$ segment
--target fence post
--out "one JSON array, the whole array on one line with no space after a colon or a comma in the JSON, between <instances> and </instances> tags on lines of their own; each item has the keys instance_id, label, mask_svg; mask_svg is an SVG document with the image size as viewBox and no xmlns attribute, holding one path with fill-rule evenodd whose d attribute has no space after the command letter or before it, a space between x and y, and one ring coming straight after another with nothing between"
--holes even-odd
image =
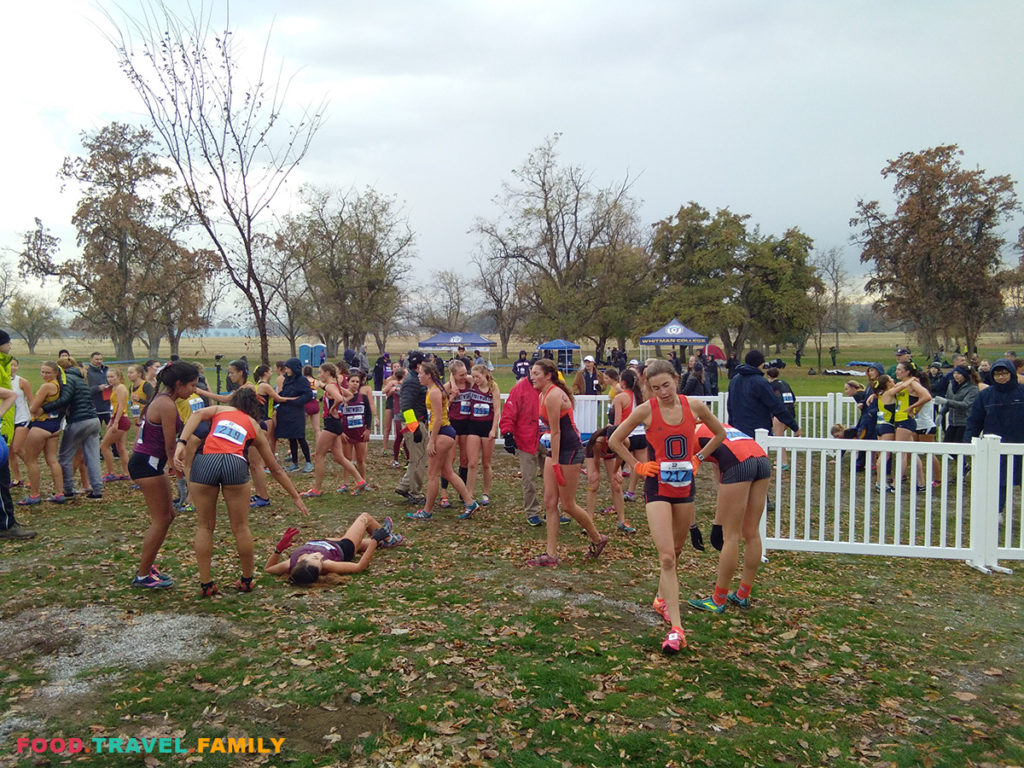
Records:
<instances>
[{"instance_id":1,"label":"fence post","mask_svg":"<svg viewBox=\"0 0 1024 768\"><path fill-rule=\"evenodd\" d=\"M1000 464L1006 462L1011 466L1005 467L1007 474L1007 488L1011 487L1013 480L1013 459L1003 455L1000 450L1000 436L987 434L980 440L987 448L989 465L984 484L988 490L987 504L983 508L983 545L984 565L990 570L1010 575L1013 571L998 564L999 529L1000 525L999 514L999 506L1001 502L999 482Z\"/></svg>"},{"instance_id":2,"label":"fence post","mask_svg":"<svg viewBox=\"0 0 1024 768\"><path fill-rule=\"evenodd\" d=\"M974 452L971 462L971 493L969 533L971 556L965 563L985 574L992 572L989 567L988 534L990 508L998 481L998 452L991 449L999 443L998 436L993 440L975 437L971 442ZM998 527L998 517L997 512L994 516Z\"/></svg>"},{"instance_id":3,"label":"fence post","mask_svg":"<svg viewBox=\"0 0 1024 768\"><path fill-rule=\"evenodd\" d=\"M827 419L824 428L824 434L815 436L822 437L827 437L831 436L831 429L832 425L840 421L839 414L839 398L843 397L842 393L828 393L827 410Z\"/></svg>"},{"instance_id":4,"label":"fence post","mask_svg":"<svg viewBox=\"0 0 1024 768\"><path fill-rule=\"evenodd\" d=\"M767 548L767 525L768 503L766 498L765 508L762 513L759 523L759 528L762 544L762 563L768 563ZM770 456L767 444L769 433L766 429L757 429L755 432L755 440L765 451L766 455Z\"/></svg>"}]
</instances>

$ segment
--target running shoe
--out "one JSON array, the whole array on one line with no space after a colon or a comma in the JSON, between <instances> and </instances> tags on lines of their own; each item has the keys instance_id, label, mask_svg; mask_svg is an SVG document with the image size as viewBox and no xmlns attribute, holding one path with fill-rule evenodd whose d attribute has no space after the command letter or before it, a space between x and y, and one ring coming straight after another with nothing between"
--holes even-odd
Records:
<instances>
[{"instance_id":1,"label":"running shoe","mask_svg":"<svg viewBox=\"0 0 1024 768\"><path fill-rule=\"evenodd\" d=\"M603 515L607 515L615 512L615 506L610 506L596 511L597 513Z\"/></svg>"},{"instance_id":2,"label":"running shoe","mask_svg":"<svg viewBox=\"0 0 1024 768\"><path fill-rule=\"evenodd\" d=\"M351 493L352 496L357 496L365 491L369 491L370 487L367 481L363 480L355 485L352 490Z\"/></svg>"},{"instance_id":3,"label":"running shoe","mask_svg":"<svg viewBox=\"0 0 1024 768\"><path fill-rule=\"evenodd\" d=\"M156 577L151 573L144 577L134 576L131 586L135 588L156 589L163 589L173 586L173 581L169 579L164 580Z\"/></svg>"},{"instance_id":4,"label":"running shoe","mask_svg":"<svg viewBox=\"0 0 1024 768\"><path fill-rule=\"evenodd\" d=\"M299 470L298 464L294 462L291 462L284 467L286 472L295 472Z\"/></svg>"},{"instance_id":5,"label":"running shoe","mask_svg":"<svg viewBox=\"0 0 1024 768\"><path fill-rule=\"evenodd\" d=\"M479 502L474 501L470 504L465 506L464 512L458 515L456 519L463 520L470 519L473 515L481 506Z\"/></svg>"},{"instance_id":6,"label":"running shoe","mask_svg":"<svg viewBox=\"0 0 1024 768\"><path fill-rule=\"evenodd\" d=\"M701 599L690 599L687 601L690 606L697 609L720 614L725 612L726 603L724 602L720 605L715 603L713 597L709 597Z\"/></svg>"},{"instance_id":7,"label":"running shoe","mask_svg":"<svg viewBox=\"0 0 1024 768\"><path fill-rule=\"evenodd\" d=\"M34 495L36 496L29 495L18 501L17 504L24 506L40 504L42 502L41 495Z\"/></svg>"},{"instance_id":8,"label":"running shoe","mask_svg":"<svg viewBox=\"0 0 1024 768\"><path fill-rule=\"evenodd\" d=\"M926 491L928 486L926 485L917 485L915 490L919 493L922 493Z\"/></svg>"},{"instance_id":9,"label":"running shoe","mask_svg":"<svg viewBox=\"0 0 1024 768\"><path fill-rule=\"evenodd\" d=\"M662 645L662 652L669 655L677 653L687 645L684 630L680 627L673 627L667 635Z\"/></svg>"},{"instance_id":10,"label":"running shoe","mask_svg":"<svg viewBox=\"0 0 1024 768\"><path fill-rule=\"evenodd\" d=\"M390 516L386 516L382 522L381 527L390 535L393 529L393 521Z\"/></svg>"},{"instance_id":11,"label":"running shoe","mask_svg":"<svg viewBox=\"0 0 1024 768\"><path fill-rule=\"evenodd\" d=\"M312 488L300 494L301 497L306 498L318 498L322 496L322 491L317 489Z\"/></svg>"},{"instance_id":12,"label":"running shoe","mask_svg":"<svg viewBox=\"0 0 1024 768\"><path fill-rule=\"evenodd\" d=\"M171 577L167 575L160 572L155 565L150 567L150 575L162 581L172 581Z\"/></svg>"},{"instance_id":13,"label":"running shoe","mask_svg":"<svg viewBox=\"0 0 1024 768\"><path fill-rule=\"evenodd\" d=\"M672 623L667 609L667 602L659 596L656 596L652 603L653 610L661 616L667 623Z\"/></svg>"},{"instance_id":14,"label":"running shoe","mask_svg":"<svg viewBox=\"0 0 1024 768\"><path fill-rule=\"evenodd\" d=\"M433 516L432 512L427 512L423 509L420 509L415 512L407 513L407 518L415 520L431 520Z\"/></svg>"},{"instance_id":15,"label":"running shoe","mask_svg":"<svg viewBox=\"0 0 1024 768\"><path fill-rule=\"evenodd\" d=\"M780 466L782 471L787 471L790 469L790 465L787 463Z\"/></svg>"},{"instance_id":16,"label":"running shoe","mask_svg":"<svg viewBox=\"0 0 1024 768\"><path fill-rule=\"evenodd\" d=\"M544 522L540 516L536 515L532 515L527 518L528 524L532 526L541 526Z\"/></svg>"},{"instance_id":17,"label":"running shoe","mask_svg":"<svg viewBox=\"0 0 1024 768\"><path fill-rule=\"evenodd\" d=\"M439 507L443 509L447 509L451 507L451 503L447 496L442 496L439 502Z\"/></svg>"},{"instance_id":18,"label":"running shoe","mask_svg":"<svg viewBox=\"0 0 1024 768\"><path fill-rule=\"evenodd\" d=\"M344 494L350 492L350 486L346 483L341 484L336 490L337 493Z\"/></svg>"},{"instance_id":19,"label":"running shoe","mask_svg":"<svg viewBox=\"0 0 1024 768\"><path fill-rule=\"evenodd\" d=\"M103 497L102 492L98 492L91 490L85 494L85 498L90 499L102 499Z\"/></svg>"},{"instance_id":20,"label":"running shoe","mask_svg":"<svg viewBox=\"0 0 1024 768\"><path fill-rule=\"evenodd\" d=\"M480 505L485 507L490 505L490 498L488 494L483 494L480 500Z\"/></svg>"},{"instance_id":21,"label":"running shoe","mask_svg":"<svg viewBox=\"0 0 1024 768\"><path fill-rule=\"evenodd\" d=\"M249 593L253 592L255 588L254 581L254 577L249 577L248 579L241 577L232 585L232 589L239 592Z\"/></svg>"},{"instance_id":22,"label":"running shoe","mask_svg":"<svg viewBox=\"0 0 1024 768\"><path fill-rule=\"evenodd\" d=\"M404 490L396 488L394 492L408 501L410 498L410 493Z\"/></svg>"},{"instance_id":23,"label":"running shoe","mask_svg":"<svg viewBox=\"0 0 1024 768\"><path fill-rule=\"evenodd\" d=\"M212 597L219 594L219 591L213 581L206 584L201 584L201 597L205 598L208 597Z\"/></svg>"},{"instance_id":24,"label":"running shoe","mask_svg":"<svg viewBox=\"0 0 1024 768\"><path fill-rule=\"evenodd\" d=\"M271 501L267 498L261 497L257 495L253 495L250 500L250 508L259 508L269 506L271 505Z\"/></svg>"},{"instance_id":25,"label":"running shoe","mask_svg":"<svg viewBox=\"0 0 1024 768\"><path fill-rule=\"evenodd\" d=\"M524 565L531 567L557 567L559 563L558 557L551 557L546 552L538 555L526 561Z\"/></svg>"},{"instance_id":26,"label":"running shoe","mask_svg":"<svg viewBox=\"0 0 1024 768\"><path fill-rule=\"evenodd\" d=\"M409 494L408 502L414 505L424 505L426 500L424 495L418 494Z\"/></svg>"},{"instance_id":27,"label":"running shoe","mask_svg":"<svg viewBox=\"0 0 1024 768\"><path fill-rule=\"evenodd\" d=\"M749 597L739 598L736 591L728 592L727 600L740 607L745 609L750 607L751 602Z\"/></svg>"},{"instance_id":28,"label":"running shoe","mask_svg":"<svg viewBox=\"0 0 1024 768\"><path fill-rule=\"evenodd\" d=\"M302 470L304 474L305 473L310 473L314 471L314 467L312 462L306 462Z\"/></svg>"},{"instance_id":29,"label":"running shoe","mask_svg":"<svg viewBox=\"0 0 1024 768\"><path fill-rule=\"evenodd\" d=\"M587 552L584 556L585 559L597 559L603 551L609 541L609 537L603 534L598 542L591 542L591 543Z\"/></svg>"},{"instance_id":30,"label":"running shoe","mask_svg":"<svg viewBox=\"0 0 1024 768\"><path fill-rule=\"evenodd\" d=\"M563 525L567 524L571 522L571 518L568 516L564 515L560 515L559 522Z\"/></svg>"},{"instance_id":31,"label":"running shoe","mask_svg":"<svg viewBox=\"0 0 1024 768\"><path fill-rule=\"evenodd\" d=\"M396 459L392 463L392 468L395 469L399 469L401 465L400 464Z\"/></svg>"},{"instance_id":32,"label":"running shoe","mask_svg":"<svg viewBox=\"0 0 1024 768\"><path fill-rule=\"evenodd\" d=\"M628 522L622 522L617 524L617 530L623 533L627 534L631 534L636 533L636 529L628 524Z\"/></svg>"},{"instance_id":33,"label":"running shoe","mask_svg":"<svg viewBox=\"0 0 1024 768\"><path fill-rule=\"evenodd\" d=\"M635 501L636 497L635 492L625 491L623 494L624 501L631 502Z\"/></svg>"},{"instance_id":34,"label":"running shoe","mask_svg":"<svg viewBox=\"0 0 1024 768\"><path fill-rule=\"evenodd\" d=\"M51 503L64 504L67 500L66 496L62 493L57 493L48 498L47 501Z\"/></svg>"},{"instance_id":35,"label":"running shoe","mask_svg":"<svg viewBox=\"0 0 1024 768\"><path fill-rule=\"evenodd\" d=\"M117 481L121 477L118 475L109 473L103 475L101 479L104 483Z\"/></svg>"},{"instance_id":36,"label":"running shoe","mask_svg":"<svg viewBox=\"0 0 1024 768\"><path fill-rule=\"evenodd\" d=\"M379 545L383 548L390 548L402 545L405 541L405 537L399 533L393 533Z\"/></svg>"}]
</instances>

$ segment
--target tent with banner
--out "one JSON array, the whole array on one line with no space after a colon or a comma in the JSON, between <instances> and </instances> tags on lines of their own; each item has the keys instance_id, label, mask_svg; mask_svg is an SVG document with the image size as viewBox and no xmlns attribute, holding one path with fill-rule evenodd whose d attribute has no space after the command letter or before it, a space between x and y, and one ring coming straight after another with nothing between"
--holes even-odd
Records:
<instances>
[{"instance_id":1,"label":"tent with banner","mask_svg":"<svg viewBox=\"0 0 1024 768\"><path fill-rule=\"evenodd\" d=\"M696 345L707 345L708 338L688 328L674 317L669 323L657 330L640 338L639 343L646 346L664 345L681 345L685 346Z\"/></svg>"},{"instance_id":2,"label":"tent with banner","mask_svg":"<svg viewBox=\"0 0 1024 768\"><path fill-rule=\"evenodd\" d=\"M489 348L497 346L497 342L492 341L479 334L471 332L443 332L422 341L417 345L422 349L456 351L460 346L465 347L467 351L482 348Z\"/></svg>"},{"instance_id":3,"label":"tent with banner","mask_svg":"<svg viewBox=\"0 0 1024 768\"><path fill-rule=\"evenodd\" d=\"M573 352L580 349L579 345L563 339L557 338L540 344L537 348L541 351L551 351L555 353L555 357L559 368L563 373L568 373L576 370L576 366L573 359Z\"/></svg>"}]
</instances>

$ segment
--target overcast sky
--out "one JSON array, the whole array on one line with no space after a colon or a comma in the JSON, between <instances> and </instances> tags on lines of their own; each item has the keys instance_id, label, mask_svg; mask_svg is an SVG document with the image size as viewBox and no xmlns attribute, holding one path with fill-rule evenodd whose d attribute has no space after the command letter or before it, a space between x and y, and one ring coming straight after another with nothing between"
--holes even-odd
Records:
<instances>
[{"instance_id":1,"label":"overcast sky","mask_svg":"<svg viewBox=\"0 0 1024 768\"><path fill-rule=\"evenodd\" d=\"M1024 2L871 2L505 1L237 1L230 22L255 54L271 29L271 55L296 75L289 98L294 107L329 99L328 118L290 189L306 181L343 187L370 185L403 201L418 242L417 278L437 269L464 271L477 242L468 232L476 216L495 216L492 200L530 150L557 131L562 162L583 165L602 186L632 174L646 224L670 216L692 199L710 210L727 206L771 234L796 225L813 237L817 248L845 247L851 271L861 269L848 225L858 198L879 199L891 209L891 186L879 177L883 164L900 153L951 142L961 145L966 165L1024 180ZM75 251L70 219L77 196L73 188L61 194L57 170L64 156L81 153L80 136L113 120L143 122L139 99L118 69L115 53L94 24L104 24L100 6L119 14L114 4L51 0L44 3L5 3L0 45L6 118L0 124L8 177L0 193L0 245L16 249L37 215L62 236L66 255Z\"/></svg>"}]
</instances>

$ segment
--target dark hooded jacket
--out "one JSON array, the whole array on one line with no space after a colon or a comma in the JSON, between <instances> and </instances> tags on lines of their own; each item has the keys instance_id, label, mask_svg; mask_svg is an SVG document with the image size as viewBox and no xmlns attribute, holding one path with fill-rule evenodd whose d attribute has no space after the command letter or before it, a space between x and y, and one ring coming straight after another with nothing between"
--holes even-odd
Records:
<instances>
[{"instance_id":1,"label":"dark hooded jacket","mask_svg":"<svg viewBox=\"0 0 1024 768\"><path fill-rule=\"evenodd\" d=\"M65 373L66 382L62 384L59 397L55 400L42 406L43 411L48 413L61 411L66 408L65 417L68 424L90 419L97 418L97 412L94 405L92 393L81 372L77 367L70 367Z\"/></svg>"},{"instance_id":2,"label":"dark hooded jacket","mask_svg":"<svg viewBox=\"0 0 1024 768\"><path fill-rule=\"evenodd\" d=\"M313 393L308 381L302 374L302 362L297 358L291 358L284 363L293 374L286 377L280 393L281 397L295 397L295 400L279 403L276 413L275 437L289 439L305 437L305 424L306 420L304 408L305 404L313 398Z\"/></svg>"},{"instance_id":3,"label":"dark hooded jacket","mask_svg":"<svg viewBox=\"0 0 1024 768\"><path fill-rule=\"evenodd\" d=\"M999 359L991 367L992 372L1003 367L1011 373L1011 379L1005 383L995 383L980 392L974 401L968 416L964 441L969 442L972 438L985 434L998 435L1004 443L1024 443L1024 385L1017 382L1015 366L1008 359Z\"/></svg>"},{"instance_id":4,"label":"dark hooded jacket","mask_svg":"<svg viewBox=\"0 0 1024 768\"><path fill-rule=\"evenodd\" d=\"M753 438L758 427L771 431L772 425L772 416L776 417L792 430L797 431L800 427L793 414L787 410L780 399L776 397L769 383L760 369L746 364L737 365L729 384L728 395L728 423Z\"/></svg>"}]
</instances>

